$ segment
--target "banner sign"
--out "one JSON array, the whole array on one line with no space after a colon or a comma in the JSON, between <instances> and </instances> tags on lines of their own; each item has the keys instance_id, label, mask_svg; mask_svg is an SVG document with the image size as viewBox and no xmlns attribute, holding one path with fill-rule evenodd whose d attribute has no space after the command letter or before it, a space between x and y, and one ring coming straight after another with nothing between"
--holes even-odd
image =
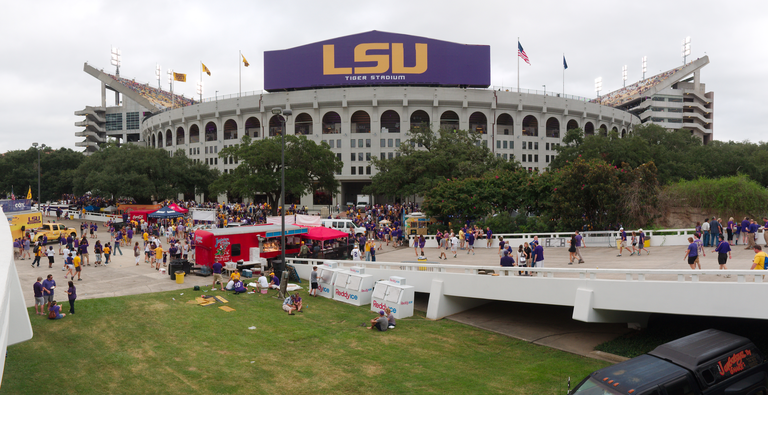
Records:
<instances>
[{"instance_id":1,"label":"banner sign","mask_svg":"<svg viewBox=\"0 0 768 432\"><path fill-rule=\"evenodd\" d=\"M30 211L32 199L22 199L20 200L0 200L0 204L2 205L2 209L4 213L24 211Z\"/></svg>"},{"instance_id":2,"label":"banner sign","mask_svg":"<svg viewBox=\"0 0 768 432\"><path fill-rule=\"evenodd\" d=\"M355 86L408 85L486 88L490 86L490 45L466 45L401 34L372 31L315 43L285 50L264 52L264 86L267 91L328 87Z\"/></svg>"}]
</instances>

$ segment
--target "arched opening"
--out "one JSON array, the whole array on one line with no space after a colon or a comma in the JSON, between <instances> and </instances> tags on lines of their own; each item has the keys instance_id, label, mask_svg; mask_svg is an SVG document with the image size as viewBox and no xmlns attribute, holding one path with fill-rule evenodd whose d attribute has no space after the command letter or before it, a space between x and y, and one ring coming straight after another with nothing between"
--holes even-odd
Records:
<instances>
[{"instance_id":1,"label":"arched opening","mask_svg":"<svg viewBox=\"0 0 768 432\"><path fill-rule=\"evenodd\" d=\"M487 118L484 113L479 112L475 112L470 115L469 122L469 128L470 132L478 133L483 134L487 134Z\"/></svg>"},{"instance_id":2,"label":"arched opening","mask_svg":"<svg viewBox=\"0 0 768 432\"><path fill-rule=\"evenodd\" d=\"M450 131L455 131L459 130L459 118L458 114L453 111L448 110L443 113L440 118L440 129Z\"/></svg>"},{"instance_id":3,"label":"arched opening","mask_svg":"<svg viewBox=\"0 0 768 432\"><path fill-rule=\"evenodd\" d=\"M269 124L269 136L273 137L282 135L282 129L283 125L282 120L280 115L274 115L270 117ZM287 124L286 127L287 129Z\"/></svg>"},{"instance_id":4,"label":"arched opening","mask_svg":"<svg viewBox=\"0 0 768 432\"><path fill-rule=\"evenodd\" d=\"M588 122L585 124L584 131L585 136L595 135L594 134L594 125L590 122Z\"/></svg>"},{"instance_id":5,"label":"arched opening","mask_svg":"<svg viewBox=\"0 0 768 432\"><path fill-rule=\"evenodd\" d=\"M368 113L364 111L360 110L353 113L351 117L351 133L370 133L370 117Z\"/></svg>"},{"instance_id":6,"label":"arched opening","mask_svg":"<svg viewBox=\"0 0 768 432\"><path fill-rule=\"evenodd\" d=\"M514 121L511 115L505 113L500 115L497 120L497 135L514 135Z\"/></svg>"},{"instance_id":7,"label":"arched opening","mask_svg":"<svg viewBox=\"0 0 768 432\"><path fill-rule=\"evenodd\" d=\"M152 148L156 148L156 138L154 134L152 134L151 139L151 144L150 144Z\"/></svg>"},{"instance_id":8,"label":"arched opening","mask_svg":"<svg viewBox=\"0 0 768 432\"><path fill-rule=\"evenodd\" d=\"M624 138L626 135L626 129L622 129L621 133L621 137Z\"/></svg>"},{"instance_id":9,"label":"arched opening","mask_svg":"<svg viewBox=\"0 0 768 432\"><path fill-rule=\"evenodd\" d=\"M422 128L429 128L429 124L430 120L429 115L425 111L421 110L417 110L411 114L410 119L410 131L414 132Z\"/></svg>"},{"instance_id":10,"label":"arched opening","mask_svg":"<svg viewBox=\"0 0 768 432\"><path fill-rule=\"evenodd\" d=\"M255 117L250 117L246 120L245 127L245 134L252 138L258 138L260 135L260 121Z\"/></svg>"},{"instance_id":11,"label":"arched opening","mask_svg":"<svg viewBox=\"0 0 768 432\"><path fill-rule=\"evenodd\" d=\"M574 129L577 129L579 126L577 121L575 120L569 120L567 124L567 131Z\"/></svg>"},{"instance_id":12,"label":"arched opening","mask_svg":"<svg viewBox=\"0 0 768 432\"><path fill-rule=\"evenodd\" d=\"M198 143L200 142L199 137L199 129L198 125L192 125L190 128L190 143Z\"/></svg>"},{"instance_id":13,"label":"arched opening","mask_svg":"<svg viewBox=\"0 0 768 432\"><path fill-rule=\"evenodd\" d=\"M530 115L524 118L522 126L522 132L523 136L538 136L538 121L534 116Z\"/></svg>"},{"instance_id":14,"label":"arched opening","mask_svg":"<svg viewBox=\"0 0 768 432\"><path fill-rule=\"evenodd\" d=\"M168 147L172 146L173 142L172 132L169 128L166 132L166 137L165 141L166 143L166 147Z\"/></svg>"},{"instance_id":15,"label":"arched opening","mask_svg":"<svg viewBox=\"0 0 768 432\"><path fill-rule=\"evenodd\" d=\"M294 122L295 126L295 135L311 135L313 132L313 121L311 116L307 113L302 113L297 116L296 117Z\"/></svg>"},{"instance_id":16,"label":"arched opening","mask_svg":"<svg viewBox=\"0 0 768 432\"><path fill-rule=\"evenodd\" d=\"M322 128L323 134L341 134L341 119L338 113L331 111L323 115L322 124Z\"/></svg>"},{"instance_id":17,"label":"arched opening","mask_svg":"<svg viewBox=\"0 0 768 432\"><path fill-rule=\"evenodd\" d=\"M607 126L604 124L602 124L599 129L600 133L600 135L605 136L607 135Z\"/></svg>"},{"instance_id":18,"label":"arched opening","mask_svg":"<svg viewBox=\"0 0 768 432\"><path fill-rule=\"evenodd\" d=\"M559 122L556 118L552 117L547 120L546 127L546 136L550 138L560 138L560 127Z\"/></svg>"},{"instance_id":19,"label":"arched opening","mask_svg":"<svg viewBox=\"0 0 768 432\"><path fill-rule=\"evenodd\" d=\"M400 117L398 113L392 110L386 110L381 116L380 122L381 122L382 133L400 133Z\"/></svg>"},{"instance_id":20,"label":"arched opening","mask_svg":"<svg viewBox=\"0 0 768 432\"><path fill-rule=\"evenodd\" d=\"M162 132L158 132L157 137L158 148L162 148L163 146L163 136Z\"/></svg>"},{"instance_id":21,"label":"arched opening","mask_svg":"<svg viewBox=\"0 0 768 432\"><path fill-rule=\"evenodd\" d=\"M185 144L185 132L183 128L184 127L177 127L176 134L176 143L177 145L181 145Z\"/></svg>"},{"instance_id":22,"label":"arched opening","mask_svg":"<svg viewBox=\"0 0 768 432\"><path fill-rule=\"evenodd\" d=\"M613 132L618 133L618 131L617 127L614 126L612 129Z\"/></svg>"},{"instance_id":23,"label":"arched opening","mask_svg":"<svg viewBox=\"0 0 768 432\"><path fill-rule=\"evenodd\" d=\"M224 127L224 140L234 139L238 139L237 124L234 119L230 119L225 122Z\"/></svg>"},{"instance_id":24,"label":"arched opening","mask_svg":"<svg viewBox=\"0 0 768 432\"><path fill-rule=\"evenodd\" d=\"M210 122L206 124L205 129L205 140L206 142L211 141L217 141L218 137L216 124L214 122Z\"/></svg>"}]
</instances>

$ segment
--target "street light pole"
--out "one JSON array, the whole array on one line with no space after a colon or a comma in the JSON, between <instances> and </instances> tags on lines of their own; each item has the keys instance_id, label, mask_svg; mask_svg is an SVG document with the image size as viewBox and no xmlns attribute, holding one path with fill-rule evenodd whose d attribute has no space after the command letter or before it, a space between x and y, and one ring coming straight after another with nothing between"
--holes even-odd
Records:
<instances>
[{"instance_id":1,"label":"street light pole","mask_svg":"<svg viewBox=\"0 0 768 432\"><path fill-rule=\"evenodd\" d=\"M281 174L281 254L281 267L279 270L282 279L283 277L283 273L285 269L285 205L286 207L285 198L285 140L287 117L293 113L291 109L272 108L272 114L280 116L282 124Z\"/></svg>"},{"instance_id":2,"label":"street light pole","mask_svg":"<svg viewBox=\"0 0 768 432\"><path fill-rule=\"evenodd\" d=\"M38 148L38 143L34 142L36 143L31 144L37 149L38 157L38 210L42 212L41 195L41 176L40 155L40 151L42 147Z\"/></svg>"}]
</instances>

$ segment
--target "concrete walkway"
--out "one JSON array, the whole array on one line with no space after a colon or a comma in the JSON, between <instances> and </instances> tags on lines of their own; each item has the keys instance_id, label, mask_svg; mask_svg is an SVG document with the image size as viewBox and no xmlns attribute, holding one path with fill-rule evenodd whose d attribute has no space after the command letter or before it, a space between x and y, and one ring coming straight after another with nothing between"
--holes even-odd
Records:
<instances>
[{"instance_id":1,"label":"concrete walkway","mask_svg":"<svg viewBox=\"0 0 768 432\"><path fill-rule=\"evenodd\" d=\"M614 361L618 359L594 351L595 346L629 331L625 324L603 324L578 322L571 318L572 308L507 302L492 302L486 305L447 318L463 323L538 344L585 356ZM79 300L167 291L212 283L212 278L186 275L184 283L179 284L144 263L143 252L136 267L132 248L123 248L123 254L112 258L112 263L106 266L94 267L93 245L96 239L90 239L91 266L83 266L82 281L75 281ZM690 269L683 259L685 247L652 247L650 255L630 256L626 251L622 257L617 257L617 249L602 247L585 248L581 252L586 263L569 265L567 248L545 248L545 267L572 268L584 267L610 269ZM27 306L35 306L32 286L38 276L45 278L48 274L52 274L57 283L56 300L65 301L67 282L64 278L63 255L56 255L52 270L47 268L47 258L42 258L40 267L31 268L31 260L17 260L16 263ZM481 241L474 255L460 250L456 258L449 254L447 260L437 260L440 252L435 248L424 249L429 262L466 265L498 265L499 259L497 247L485 248L485 241ZM376 255L377 261L396 262L416 260L414 248L385 246ZM733 258L728 264L732 269L749 269L754 253L741 247L734 247ZM708 249L706 257L702 257L702 269L718 269L717 256ZM418 295L416 307L425 311L429 295ZM104 243L109 240L109 234L100 224L99 239ZM80 221L59 221L78 230ZM719 280L721 276L702 276L701 280ZM54 250L58 251L58 245L54 245ZM53 219L45 216L46 221Z\"/></svg>"}]
</instances>

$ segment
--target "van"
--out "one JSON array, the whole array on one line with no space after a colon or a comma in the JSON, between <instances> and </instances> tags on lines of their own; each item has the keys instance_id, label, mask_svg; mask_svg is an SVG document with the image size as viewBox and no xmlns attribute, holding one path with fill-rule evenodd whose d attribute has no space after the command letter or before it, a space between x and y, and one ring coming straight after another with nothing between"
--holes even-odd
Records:
<instances>
[{"instance_id":1,"label":"van","mask_svg":"<svg viewBox=\"0 0 768 432\"><path fill-rule=\"evenodd\" d=\"M351 220L347 219L322 219L321 222L322 226L334 229L348 233L350 232L350 228L354 229L355 234L365 234L367 230L363 227L359 227L354 224Z\"/></svg>"}]
</instances>

